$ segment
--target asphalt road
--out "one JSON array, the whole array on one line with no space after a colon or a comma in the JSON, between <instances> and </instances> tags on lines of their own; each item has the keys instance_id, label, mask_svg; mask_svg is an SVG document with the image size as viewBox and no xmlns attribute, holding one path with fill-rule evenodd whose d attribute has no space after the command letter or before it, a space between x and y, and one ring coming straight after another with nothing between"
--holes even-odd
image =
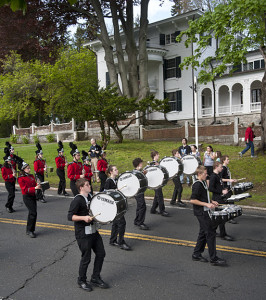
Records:
<instances>
[{"instance_id":1,"label":"asphalt road","mask_svg":"<svg viewBox=\"0 0 266 300\"><path fill-rule=\"evenodd\" d=\"M112 288L105 290L95 288L90 294L82 290L76 285L80 253L75 240L72 222L67 221L67 213L72 197L58 197L54 191L49 191L46 204L38 203L38 222L36 230L37 238L32 239L25 235L25 227L27 216L27 210L23 203L20 191L16 193L14 208L16 212L12 214L7 213L4 207L7 195L4 187L0 187L0 225L1 229L0 258L0 299L28 300L45 299L53 300L74 299L82 300L90 298L97 299L190 299L253 299L266 299L266 211L244 209L236 225L230 224L226 225L228 233L237 239L233 242L223 241L217 238L218 255L227 260L229 266L223 267L213 266L209 263L193 262L191 256L198 232L198 223L192 212L190 204L184 209L169 206L166 202L167 210L171 215L169 218L150 214L149 210L151 202L147 201L148 206L146 223L152 229L148 231L140 231L133 223L135 215L135 200L129 200L129 209L126 215L127 224L126 241L133 247L132 251L124 251L109 245L110 225L102 226L101 231L107 253L102 272L102 277ZM89 278L91 273L91 265L87 273ZM208 258L207 250L204 254Z\"/></svg>"}]
</instances>

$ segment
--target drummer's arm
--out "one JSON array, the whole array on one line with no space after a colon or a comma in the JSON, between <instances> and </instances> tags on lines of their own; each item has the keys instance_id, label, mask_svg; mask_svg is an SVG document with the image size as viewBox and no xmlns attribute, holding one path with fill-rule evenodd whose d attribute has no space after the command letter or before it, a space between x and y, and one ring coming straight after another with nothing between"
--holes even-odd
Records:
<instances>
[{"instance_id":1,"label":"drummer's arm","mask_svg":"<svg viewBox=\"0 0 266 300\"><path fill-rule=\"evenodd\" d=\"M84 222L89 223L93 221L93 218L92 217L88 215L84 216L73 215L72 217L72 221L86 221Z\"/></svg>"},{"instance_id":2,"label":"drummer's arm","mask_svg":"<svg viewBox=\"0 0 266 300\"><path fill-rule=\"evenodd\" d=\"M217 202L217 206L216 204L212 202L212 203L203 202L199 200L195 199L191 199L190 202L191 203L195 205L208 207L209 208L214 209L216 205L217 207L218 203ZM214 202L216 202L215 200Z\"/></svg>"}]
</instances>

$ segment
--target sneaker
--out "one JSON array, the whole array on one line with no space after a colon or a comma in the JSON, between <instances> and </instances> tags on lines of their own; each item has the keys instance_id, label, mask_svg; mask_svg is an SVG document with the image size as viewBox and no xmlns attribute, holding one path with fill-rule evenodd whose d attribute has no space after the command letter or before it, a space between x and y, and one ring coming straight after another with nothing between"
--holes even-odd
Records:
<instances>
[{"instance_id":1,"label":"sneaker","mask_svg":"<svg viewBox=\"0 0 266 300\"><path fill-rule=\"evenodd\" d=\"M184 202L180 201L178 201L177 204L179 207L186 207L186 204Z\"/></svg>"},{"instance_id":2,"label":"sneaker","mask_svg":"<svg viewBox=\"0 0 266 300\"><path fill-rule=\"evenodd\" d=\"M78 281L78 283L79 287L88 292L91 292L92 290L92 286L87 282L82 281Z\"/></svg>"},{"instance_id":3,"label":"sneaker","mask_svg":"<svg viewBox=\"0 0 266 300\"><path fill-rule=\"evenodd\" d=\"M243 157L243 156L242 152L240 152L238 153L241 158Z\"/></svg>"},{"instance_id":4,"label":"sneaker","mask_svg":"<svg viewBox=\"0 0 266 300\"><path fill-rule=\"evenodd\" d=\"M251 154L251 158L256 158L257 156L256 155L252 156Z\"/></svg>"},{"instance_id":5,"label":"sneaker","mask_svg":"<svg viewBox=\"0 0 266 300\"><path fill-rule=\"evenodd\" d=\"M226 265L226 261L223 259L216 257L215 259L211 260L210 261L211 264L215 266L222 266Z\"/></svg>"},{"instance_id":6,"label":"sneaker","mask_svg":"<svg viewBox=\"0 0 266 300\"><path fill-rule=\"evenodd\" d=\"M90 281L92 285L105 289L109 288L109 285L104 282L101 278L100 276L98 277L91 277L91 281Z\"/></svg>"},{"instance_id":7,"label":"sneaker","mask_svg":"<svg viewBox=\"0 0 266 300\"><path fill-rule=\"evenodd\" d=\"M34 232L28 231L25 233L31 238L36 238L36 234Z\"/></svg>"},{"instance_id":8,"label":"sneaker","mask_svg":"<svg viewBox=\"0 0 266 300\"><path fill-rule=\"evenodd\" d=\"M208 260L200 254L200 255L197 256L193 254L192 256L192 260L194 261L207 262L208 262Z\"/></svg>"},{"instance_id":9,"label":"sneaker","mask_svg":"<svg viewBox=\"0 0 266 300\"><path fill-rule=\"evenodd\" d=\"M40 202L44 203L48 202L44 199L40 199Z\"/></svg>"}]
</instances>

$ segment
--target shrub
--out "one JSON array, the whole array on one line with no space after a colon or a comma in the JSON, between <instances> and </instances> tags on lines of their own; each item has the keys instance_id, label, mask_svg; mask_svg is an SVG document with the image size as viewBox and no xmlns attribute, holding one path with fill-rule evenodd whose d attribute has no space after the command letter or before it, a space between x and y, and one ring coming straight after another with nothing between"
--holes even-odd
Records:
<instances>
[{"instance_id":1,"label":"shrub","mask_svg":"<svg viewBox=\"0 0 266 300\"><path fill-rule=\"evenodd\" d=\"M29 144L29 137L27 136L23 136L21 137L23 144Z\"/></svg>"},{"instance_id":2,"label":"shrub","mask_svg":"<svg viewBox=\"0 0 266 300\"><path fill-rule=\"evenodd\" d=\"M48 134L46 137L47 141L50 143L54 142L55 140L55 134Z\"/></svg>"},{"instance_id":3,"label":"shrub","mask_svg":"<svg viewBox=\"0 0 266 300\"><path fill-rule=\"evenodd\" d=\"M14 134L11 134L10 137L10 141L11 143L15 143L16 144L18 139L18 135Z\"/></svg>"},{"instance_id":4,"label":"shrub","mask_svg":"<svg viewBox=\"0 0 266 300\"><path fill-rule=\"evenodd\" d=\"M38 143L39 143L39 138L37 134L36 133L33 137L33 140L35 144Z\"/></svg>"}]
</instances>

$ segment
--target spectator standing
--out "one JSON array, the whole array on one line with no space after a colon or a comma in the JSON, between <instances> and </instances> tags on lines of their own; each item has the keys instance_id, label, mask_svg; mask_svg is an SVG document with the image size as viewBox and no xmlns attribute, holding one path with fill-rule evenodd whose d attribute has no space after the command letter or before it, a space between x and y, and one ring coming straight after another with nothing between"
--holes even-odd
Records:
<instances>
[{"instance_id":1,"label":"spectator standing","mask_svg":"<svg viewBox=\"0 0 266 300\"><path fill-rule=\"evenodd\" d=\"M254 152L254 146L253 141L255 137L254 131L253 131L255 126L254 122L253 122L249 124L248 127L245 132L245 137L246 147L243 151L239 152L240 157L242 157L251 147L251 157L255 157Z\"/></svg>"},{"instance_id":2,"label":"spectator standing","mask_svg":"<svg viewBox=\"0 0 266 300\"><path fill-rule=\"evenodd\" d=\"M89 152L91 160L91 164L92 172L94 172L93 181L101 182L97 171L97 166L98 160L101 154L102 150L102 148L97 144L95 139L93 137L91 140L91 146L89 150Z\"/></svg>"},{"instance_id":3,"label":"spectator standing","mask_svg":"<svg viewBox=\"0 0 266 300\"><path fill-rule=\"evenodd\" d=\"M188 142L186 138L183 138L182 141L182 146L179 147L178 151L181 156L182 159L185 155L189 155L191 153L191 149L190 146L187 145L187 141ZM182 185L184 182L184 175L183 172L180 176L180 181ZM191 177L187 176L187 183L189 186L190 182L190 178Z\"/></svg>"}]
</instances>

